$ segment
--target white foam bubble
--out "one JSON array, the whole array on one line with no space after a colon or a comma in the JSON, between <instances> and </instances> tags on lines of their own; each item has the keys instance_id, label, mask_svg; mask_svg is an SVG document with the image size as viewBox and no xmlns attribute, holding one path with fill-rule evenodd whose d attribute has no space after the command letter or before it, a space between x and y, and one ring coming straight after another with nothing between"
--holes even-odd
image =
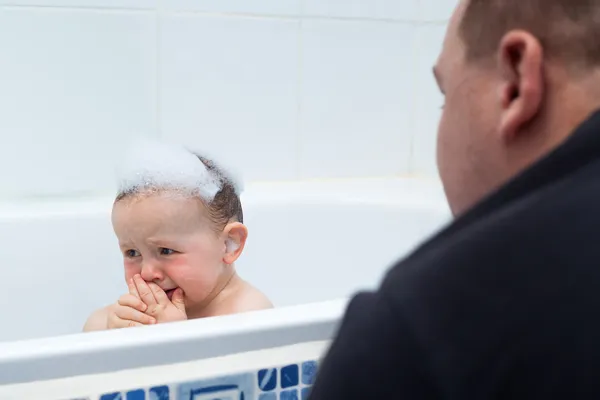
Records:
<instances>
[{"instance_id":1,"label":"white foam bubble","mask_svg":"<svg viewBox=\"0 0 600 400\"><path fill-rule=\"evenodd\" d=\"M215 175L208 171L204 164L193 154L183 147L147 139L140 139L133 142L117 171L119 192L123 193L157 189L171 189L199 196L204 200L208 202L212 201L217 193L221 188L221 183Z\"/></svg>"},{"instance_id":2,"label":"white foam bubble","mask_svg":"<svg viewBox=\"0 0 600 400\"><path fill-rule=\"evenodd\" d=\"M244 185L243 176L240 170L232 166L234 163L228 161L227 156L220 154L217 158L213 153L201 150L196 151L196 149L192 148L190 150L196 154L209 160L214 163L224 177L224 178L228 180L233 187L237 195L240 196L244 189Z\"/></svg>"}]
</instances>

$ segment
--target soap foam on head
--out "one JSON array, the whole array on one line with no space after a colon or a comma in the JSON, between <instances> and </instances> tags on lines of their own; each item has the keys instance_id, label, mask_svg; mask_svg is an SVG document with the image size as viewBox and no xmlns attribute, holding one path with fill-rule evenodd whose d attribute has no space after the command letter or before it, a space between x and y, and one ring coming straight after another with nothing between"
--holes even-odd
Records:
<instances>
[{"instance_id":1,"label":"soap foam on head","mask_svg":"<svg viewBox=\"0 0 600 400\"><path fill-rule=\"evenodd\" d=\"M243 177L240 171L233 167L233 163L228 162L226 155L220 153L218 157L213 157L213 154L204 150L200 151L196 151L196 149L192 148L190 150L199 155L211 161L219 170L219 171L223 176L233 187L236 194L240 196L244 189ZM220 160L217 162L214 160Z\"/></svg>"},{"instance_id":2,"label":"soap foam on head","mask_svg":"<svg viewBox=\"0 0 600 400\"><path fill-rule=\"evenodd\" d=\"M198 158L183 147L150 140L139 140L134 142L118 170L119 193L141 193L154 190L171 190L190 195L197 195L207 202L211 202L222 186L218 178L212 174Z\"/></svg>"}]
</instances>

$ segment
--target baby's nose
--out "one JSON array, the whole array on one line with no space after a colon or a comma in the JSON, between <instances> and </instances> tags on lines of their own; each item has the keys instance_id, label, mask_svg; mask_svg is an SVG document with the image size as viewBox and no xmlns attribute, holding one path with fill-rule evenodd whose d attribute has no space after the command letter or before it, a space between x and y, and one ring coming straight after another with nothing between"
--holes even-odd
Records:
<instances>
[{"instance_id":1,"label":"baby's nose","mask_svg":"<svg viewBox=\"0 0 600 400\"><path fill-rule=\"evenodd\" d=\"M150 282L159 280L159 281L163 279L163 275L161 270L158 265L152 262L143 262L142 267L140 275L145 281Z\"/></svg>"}]
</instances>

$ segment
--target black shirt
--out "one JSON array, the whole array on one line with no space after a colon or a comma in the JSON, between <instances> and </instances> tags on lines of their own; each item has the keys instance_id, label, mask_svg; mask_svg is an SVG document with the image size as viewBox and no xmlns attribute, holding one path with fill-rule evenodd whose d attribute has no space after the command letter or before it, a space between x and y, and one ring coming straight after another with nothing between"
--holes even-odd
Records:
<instances>
[{"instance_id":1,"label":"black shirt","mask_svg":"<svg viewBox=\"0 0 600 400\"><path fill-rule=\"evenodd\" d=\"M562 145L456 220L406 259L394 265L376 293L359 293L350 303L337 336L322 364L310 400L385 399L413 400L418 399L600 399L600 115L599 111L581 125Z\"/></svg>"}]
</instances>

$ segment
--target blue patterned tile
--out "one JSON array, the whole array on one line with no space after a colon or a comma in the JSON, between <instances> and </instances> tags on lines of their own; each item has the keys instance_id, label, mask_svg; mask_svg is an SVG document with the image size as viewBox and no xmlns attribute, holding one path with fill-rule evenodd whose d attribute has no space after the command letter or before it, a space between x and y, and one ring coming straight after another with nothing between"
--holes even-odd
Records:
<instances>
[{"instance_id":1,"label":"blue patterned tile","mask_svg":"<svg viewBox=\"0 0 600 400\"><path fill-rule=\"evenodd\" d=\"M302 377L301 379L303 384L310 385L312 385L317 372L317 362L315 361L309 361L302 363Z\"/></svg>"},{"instance_id":2,"label":"blue patterned tile","mask_svg":"<svg viewBox=\"0 0 600 400\"><path fill-rule=\"evenodd\" d=\"M167 386L156 386L158 387L154 387L150 388L149 393L149 399L152 400L169 400L169 387Z\"/></svg>"},{"instance_id":3,"label":"blue patterned tile","mask_svg":"<svg viewBox=\"0 0 600 400\"><path fill-rule=\"evenodd\" d=\"M289 365L285 367L281 368L281 388L285 389L293 386L297 386L299 382L299 369L298 365L294 364L295 365Z\"/></svg>"},{"instance_id":4,"label":"blue patterned tile","mask_svg":"<svg viewBox=\"0 0 600 400\"><path fill-rule=\"evenodd\" d=\"M273 392L269 392L271 393L264 393L260 394L258 400L277 400L277 394Z\"/></svg>"},{"instance_id":5,"label":"blue patterned tile","mask_svg":"<svg viewBox=\"0 0 600 400\"><path fill-rule=\"evenodd\" d=\"M270 391L275 389L277 385L277 370L274 368L270 369L265 369L259 370L257 375L258 381L258 387L263 391Z\"/></svg>"},{"instance_id":6,"label":"blue patterned tile","mask_svg":"<svg viewBox=\"0 0 600 400\"><path fill-rule=\"evenodd\" d=\"M247 374L233 375L210 379L200 381L183 383L178 386L178 393L177 400L193 400L197 398L224 399L236 399L234 400L243 399L248 400L255 399L254 388L255 390L254 374L249 373Z\"/></svg>"},{"instance_id":7,"label":"blue patterned tile","mask_svg":"<svg viewBox=\"0 0 600 400\"><path fill-rule=\"evenodd\" d=\"M126 393L126 400L145 400L145 391L142 389L136 389L138 390L133 390Z\"/></svg>"},{"instance_id":8,"label":"blue patterned tile","mask_svg":"<svg viewBox=\"0 0 600 400\"><path fill-rule=\"evenodd\" d=\"M100 400L123 400L121 393L116 392L114 393L110 393L101 395Z\"/></svg>"},{"instance_id":9,"label":"blue patterned tile","mask_svg":"<svg viewBox=\"0 0 600 400\"><path fill-rule=\"evenodd\" d=\"M309 399L310 389L311 389L310 387L306 387L301 390L301 400L307 400Z\"/></svg>"},{"instance_id":10,"label":"blue patterned tile","mask_svg":"<svg viewBox=\"0 0 600 400\"><path fill-rule=\"evenodd\" d=\"M298 390L294 389L295 390L291 390L281 391L279 399L282 400L298 400Z\"/></svg>"}]
</instances>

